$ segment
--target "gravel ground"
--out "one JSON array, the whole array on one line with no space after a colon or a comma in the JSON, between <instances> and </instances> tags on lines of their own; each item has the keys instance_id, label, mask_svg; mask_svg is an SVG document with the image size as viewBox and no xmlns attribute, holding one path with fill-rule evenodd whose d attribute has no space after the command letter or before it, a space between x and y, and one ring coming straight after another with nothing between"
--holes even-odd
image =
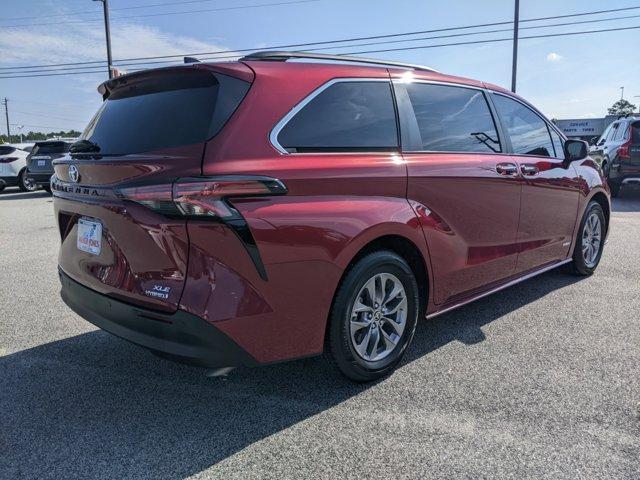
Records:
<instances>
[{"instance_id":1,"label":"gravel ground","mask_svg":"<svg viewBox=\"0 0 640 480\"><path fill-rule=\"evenodd\" d=\"M0 195L0 340L0 478L373 478L531 478L640 479L640 190L626 191L614 203L611 235L597 274L584 280L553 271L458 310L420 324L412 348L396 373L377 384L353 385L328 368L321 358L261 368L235 370L225 377L209 378L203 370L170 363L93 327L66 308L59 298L56 259L59 241L49 196L43 193L17 193L8 190Z\"/></svg>"}]
</instances>

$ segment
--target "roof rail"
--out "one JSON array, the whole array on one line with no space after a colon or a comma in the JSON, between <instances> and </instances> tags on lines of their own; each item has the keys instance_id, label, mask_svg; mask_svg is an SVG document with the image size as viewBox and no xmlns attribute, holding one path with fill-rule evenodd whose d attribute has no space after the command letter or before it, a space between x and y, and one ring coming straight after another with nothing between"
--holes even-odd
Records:
<instances>
[{"instance_id":1,"label":"roof rail","mask_svg":"<svg viewBox=\"0 0 640 480\"><path fill-rule=\"evenodd\" d=\"M437 70L425 66L406 63L359 57L355 57L344 55L323 54L298 51L257 51L249 54L239 59L243 61L286 61L292 59L307 59L336 61L354 63L358 63L394 67L399 67L432 72L437 72Z\"/></svg>"}]
</instances>

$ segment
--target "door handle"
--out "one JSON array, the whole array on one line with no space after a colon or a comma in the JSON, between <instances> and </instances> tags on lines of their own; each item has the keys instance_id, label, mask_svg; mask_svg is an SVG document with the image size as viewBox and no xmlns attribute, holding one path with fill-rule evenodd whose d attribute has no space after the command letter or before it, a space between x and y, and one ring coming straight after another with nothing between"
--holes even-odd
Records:
<instances>
[{"instance_id":1,"label":"door handle","mask_svg":"<svg viewBox=\"0 0 640 480\"><path fill-rule=\"evenodd\" d=\"M523 175L530 176L536 175L539 171L538 167L534 165L523 164L525 165L521 165L521 170L523 174Z\"/></svg>"},{"instance_id":2,"label":"door handle","mask_svg":"<svg viewBox=\"0 0 640 480\"><path fill-rule=\"evenodd\" d=\"M496 166L496 171L498 174L505 175L515 175L517 174L518 170L516 165L512 163L498 163Z\"/></svg>"}]
</instances>

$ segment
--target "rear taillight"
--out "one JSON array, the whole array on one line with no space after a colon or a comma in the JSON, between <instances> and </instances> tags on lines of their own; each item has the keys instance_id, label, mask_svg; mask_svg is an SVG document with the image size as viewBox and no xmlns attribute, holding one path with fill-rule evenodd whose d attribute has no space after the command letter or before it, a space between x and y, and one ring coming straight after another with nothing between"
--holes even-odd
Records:
<instances>
[{"instance_id":1,"label":"rear taillight","mask_svg":"<svg viewBox=\"0 0 640 480\"><path fill-rule=\"evenodd\" d=\"M619 147L617 154L618 158L626 160L630 158L630 154L629 149L631 145L631 126L630 124L624 138L628 138L628 140Z\"/></svg>"},{"instance_id":2,"label":"rear taillight","mask_svg":"<svg viewBox=\"0 0 640 480\"><path fill-rule=\"evenodd\" d=\"M116 190L116 195L123 200L135 202L163 215L174 217L215 220L223 223L233 230L242 243L253 262L261 279L267 280L267 273L254 238L246 221L230 201L237 198L283 195L287 193L287 188L281 181L273 178L258 176L225 175L216 177L182 178L173 183L161 184L134 185Z\"/></svg>"},{"instance_id":3,"label":"rear taillight","mask_svg":"<svg viewBox=\"0 0 640 480\"><path fill-rule=\"evenodd\" d=\"M13 162L18 160L20 158L18 157L0 157L0 164L5 164Z\"/></svg>"},{"instance_id":4,"label":"rear taillight","mask_svg":"<svg viewBox=\"0 0 640 480\"><path fill-rule=\"evenodd\" d=\"M281 181L268 177L227 175L229 176L194 178L182 178L171 184L140 185L122 188L117 190L117 194L120 198L141 204L159 213L170 216L180 216L226 220L232 220L239 215L237 211L227 200L234 198L287 194L287 189Z\"/></svg>"}]
</instances>

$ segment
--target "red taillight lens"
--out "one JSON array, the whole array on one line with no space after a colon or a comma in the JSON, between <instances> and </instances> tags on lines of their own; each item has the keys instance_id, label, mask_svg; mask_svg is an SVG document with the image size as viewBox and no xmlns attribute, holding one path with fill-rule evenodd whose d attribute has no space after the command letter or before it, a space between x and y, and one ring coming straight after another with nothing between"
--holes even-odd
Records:
<instances>
[{"instance_id":1,"label":"red taillight lens","mask_svg":"<svg viewBox=\"0 0 640 480\"><path fill-rule=\"evenodd\" d=\"M630 153L629 149L631 145L631 140L629 140L619 147L617 156L622 159L629 159L630 157Z\"/></svg>"},{"instance_id":2,"label":"red taillight lens","mask_svg":"<svg viewBox=\"0 0 640 480\"><path fill-rule=\"evenodd\" d=\"M628 138L628 140L623 144L619 147L617 154L618 157L622 159L629 159L630 157L629 149L631 145L631 125L629 125L626 133L624 138Z\"/></svg>"},{"instance_id":3,"label":"red taillight lens","mask_svg":"<svg viewBox=\"0 0 640 480\"><path fill-rule=\"evenodd\" d=\"M19 157L0 157L0 163L4 164L13 162L19 159Z\"/></svg>"},{"instance_id":4,"label":"red taillight lens","mask_svg":"<svg viewBox=\"0 0 640 480\"><path fill-rule=\"evenodd\" d=\"M230 220L237 217L238 213L226 199L231 198L286 194L287 190L283 183L276 179L256 176L230 176L178 179L174 184L165 184L143 185L121 188L117 193L120 198L139 203L161 214L172 216L176 215L203 218L215 218L223 220Z\"/></svg>"}]
</instances>

